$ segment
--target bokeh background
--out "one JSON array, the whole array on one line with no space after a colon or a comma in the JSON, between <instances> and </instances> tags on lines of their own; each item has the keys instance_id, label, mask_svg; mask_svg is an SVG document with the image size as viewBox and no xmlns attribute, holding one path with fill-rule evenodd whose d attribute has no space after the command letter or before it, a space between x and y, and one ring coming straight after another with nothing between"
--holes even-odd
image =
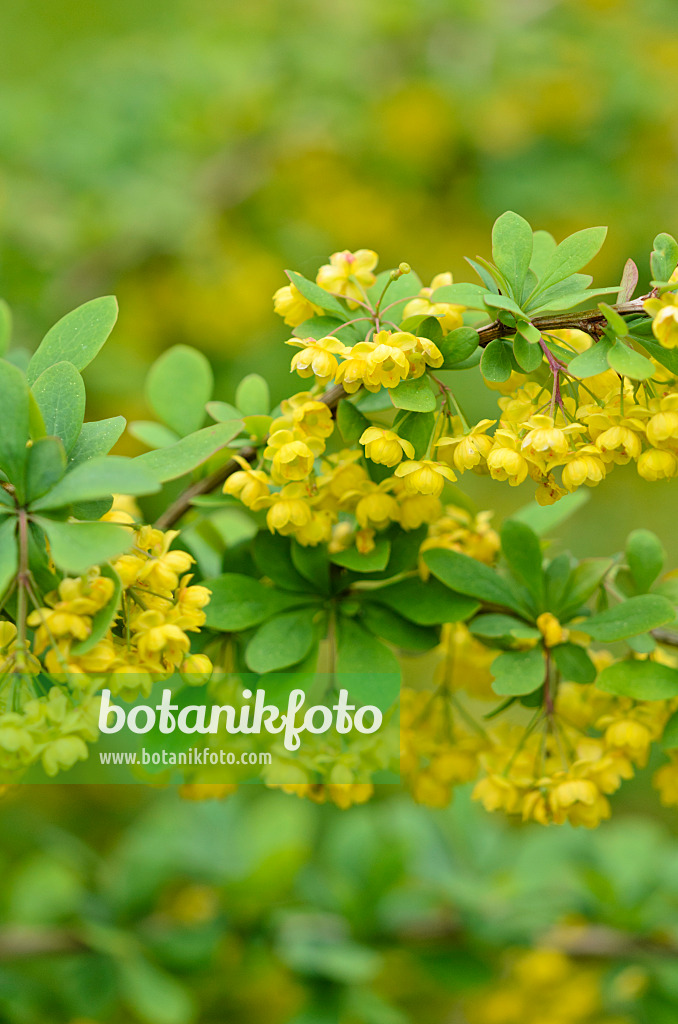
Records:
<instances>
[{"instance_id":1,"label":"bokeh background","mask_svg":"<svg viewBox=\"0 0 678 1024\"><path fill-rule=\"evenodd\" d=\"M145 370L163 349L180 341L203 349L217 368L218 397L229 401L243 372L263 372L278 399L289 389L287 331L270 309L286 266L312 274L333 250L366 246L380 251L382 267L408 260L426 281L443 269L465 278L463 255L488 254L490 224L508 207L558 236L591 224L609 224L608 243L593 268L601 284L616 282L628 255L637 259L644 283L653 235L678 227L678 5L668 0L357 0L251 0L243 5L225 0L15 0L0 7L0 291L13 307L19 343L31 349L58 316L95 295L116 292L122 308L114 339L89 371L90 415L148 416L141 387ZM678 1004L678 860L674 816L659 812L642 779L615 807L615 822L593 834L509 828L481 813L461 794L449 813L418 809L389 786L366 808L342 812L254 788L223 803L188 805L172 792L119 788L37 787L13 793L3 802L0 875L0 1019L16 1024L138 1021L142 1024L329 1024L649 1022L675 1023ZM676 485L648 485L619 469L562 533L577 555L612 552L636 524L654 527L677 563ZM561 993L554 1007L541 1010L523 975L543 975L553 991L563 992L598 987L605 1010L576 1009ZM473 483L474 498L504 514L529 499L529 491ZM541 960L520 974L520 951L542 943L585 954L558 967ZM467 382L470 411L491 414L492 401Z\"/></svg>"}]
</instances>

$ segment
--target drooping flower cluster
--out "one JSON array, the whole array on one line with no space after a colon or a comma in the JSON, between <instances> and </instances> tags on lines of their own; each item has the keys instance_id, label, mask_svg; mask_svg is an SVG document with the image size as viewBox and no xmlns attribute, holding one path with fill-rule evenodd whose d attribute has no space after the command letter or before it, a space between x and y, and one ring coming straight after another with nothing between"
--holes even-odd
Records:
<instances>
[{"instance_id":1,"label":"drooping flower cluster","mask_svg":"<svg viewBox=\"0 0 678 1024\"><path fill-rule=\"evenodd\" d=\"M130 514L112 510L105 518L130 528L132 550L111 562L109 573L96 566L80 577L63 579L27 616L26 623L33 635L27 638L28 650L18 643L15 623L0 620L0 709L0 769L10 775L40 760L48 776L87 758L87 744L97 740L99 702L96 692L105 684L113 694L129 701L149 694L154 680L166 678L177 669L188 683L207 679L213 667L205 654L190 654L190 634L200 631L211 592L204 586L192 585L189 570L194 560L188 552L169 549L178 531L163 532L148 526L136 527ZM106 625L99 636L98 617L106 614ZM47 688L40 681L49 678L53 685Z\"/></svg>"}]
</instances>

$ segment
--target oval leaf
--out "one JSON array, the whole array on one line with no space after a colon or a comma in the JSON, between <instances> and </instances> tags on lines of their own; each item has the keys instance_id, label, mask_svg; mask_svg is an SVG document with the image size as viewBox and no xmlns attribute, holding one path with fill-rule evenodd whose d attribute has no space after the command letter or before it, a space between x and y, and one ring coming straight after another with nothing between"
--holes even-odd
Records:
<instances>
[{"instance_id":1,"label":"oval leaf","mask_svg":"<svg viewBox=\"0 0 678 1024\"><path fill-rule=\"evenodd\" d=\"M67 314L50 329L31 359L28 368L28 379L31 384L48 368L61 361L68 361L78 370L82 370L94 359L112 331L118 316L118 305L115 296L104 296L90 301Z\"/></svg>"},{"instance_id":2,"label":"oval leaf","mask_svg":"<svg viewBox=\"0 0 678 1024\"><path fill-rule=\"evenodd\" d=\"M596 685L600 689L616 695L629 697L638 700L667 700L678 697L678 670L650 661L636 661L624 660L608 666L599 674Z\"/></svg>"}]
</instances>

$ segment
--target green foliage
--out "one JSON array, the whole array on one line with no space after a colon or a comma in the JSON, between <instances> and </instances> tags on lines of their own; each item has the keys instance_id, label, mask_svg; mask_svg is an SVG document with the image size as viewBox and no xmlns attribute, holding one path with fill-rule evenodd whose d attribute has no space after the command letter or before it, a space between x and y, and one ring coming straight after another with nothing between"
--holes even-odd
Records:
<instances>
[{"instance_id":1,"label":"green foliage","mask_svg":"<svg viewBox=\"0 0 678 1024\"><path fill-rule=\"evenodd\" d=\"M57 364L64 362L71 364L78 371L84 369L96 356L109 336L117 320L118 310L117 301L114 296L105 296L90 301L67 314L47 332L30 361L27 374L29 384L33 385L44 372Z\"/></svg>"},{"instance_id":2,"label":"green foliage","mask_svg":"<svg viewBox=\"0 0 678 1024\"><path fill-rule=\"evenodd\" d=\"M182 437L198 430L204 422L206 405L212 396L213 380L211 366L203 354L188 346L178 345L169 349L155 362L146 379L146 395L149 403L156 414L165 425Z\"/></svg>"}]
</instances>

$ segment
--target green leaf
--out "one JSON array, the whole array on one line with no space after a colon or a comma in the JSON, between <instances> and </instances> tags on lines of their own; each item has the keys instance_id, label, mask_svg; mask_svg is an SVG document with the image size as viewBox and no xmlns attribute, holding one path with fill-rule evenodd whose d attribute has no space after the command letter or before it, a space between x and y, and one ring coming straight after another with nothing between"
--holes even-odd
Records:
<instances>
[{"instance_id":1,"label":"green leaf","mask_svg":"<svg viewBox=\"0 0 678 1024\"><path fill-rule=\"evenodd\" d=\"M347 689L352 700L359 704L371 704L385 711L397 700L401 666L392 651L354 620L340 615L337 624L337 687Z\"/></svg>"},{"instance_id":2,"label":"green leaf","mask_svg":"<svg viewBox=\"0 0 678 1024\"><path fill-rule=\"evenodd\" d=\"M268 382L258 374L254 373L248 375L241 380L236 390L235 404L243 415L257 415L268 414L270 409L270 396Z\"/></svg>"},{"instance_id":3,"label":"green leaf","mask_svg":"<svg viewBox=\"0 0 678 1024\"><path fill-rule=\"evenodd\" d=\"M290 551L293 565L304 579L313 585L316 590L323 593L328 593L330 588L330 565L326 546L321 544L314 546L303 546L293 538Z\"/></svg>"},{"instance_id":4,"label":"green leaf","mask_svg":"<svg viewBox=\"0 0 678 1024\"><path fill-rule=\"evenodd\" d=\"M260 531L254 539L252 551L255 564L261 573L283 589L298 592L316 592L316 588L305 579L294 566L291 556L291 539L265 531Z\"/></svg>"},{"instance_id":5,"label":"green leaf","mask_svg":"<svg viewBox=\"0 0 678 1024\"><path fill-rule=\"evenodd\" d=\"M17 518L10 516L0 526L0 600L3 599L18 570Z\"/></svg>"},{"instance_id":6,"label":"green leaf","mask_svg":"<svg viewBox=\"0 0 678 1024\"><path fill-rule=\"evenodd\" d=\"M669 718L661 738L660 745L663 749L672 750L678 748L678 710Z\"/></svg>"},{"instance_id":7,"label":"green leaf","mask_svg":"<svg viewBox=\"0 0 678 1024\"><path fill-rule=\"evenodd\" d=\"M12 329L12 316L10 308L5 300L0 299L0 357L4 356L7 352L10 345Z\"/></svg>"},{"instance_id":8,"label":"green leaf","mask_svg":"<svg viewBox=\"0 0 678 1024\"><path fill-rule=\"evenodd\" d=\"M402 381L394 388L389 390L391 401L396 408L420 412L432 412L436 407L436 396L426 375L418 378Z\"/></svg>"},{"instance_id":9,"label":"green leaf","mask_svg":"<svg viewBox=\"0 0 678 1024\"><path fill-rule=\"evenodd\" d=\"M535 273L537 277L541 277L552 258L556 250L557 244L554 237L548 232L544 230L538 230L533 232L533 252L530 264L530 269Z\"/></svg>"},{"instance_id":10,"label":"green leaf","mask_svg":"<svg viewBox=\"0 0 678 1024\"><path fill-rule=\"evenodd\" d=\"M644 633L672 621L675 617L675 609L667 599L658 595L642 595L632 597L625 601L591 617L581 624L580 629L597 641L612 642Z\"/></svg>"},{"instance_id":11,"label":"green leaf","mask_svg":"<svg viewBox=\"0 0 678 1024\"><path fill-rule=\"evenodd\" d=\"M415 459L423 458L427 450L436 421L435 413L422 413L410 412L397 419L394 429L400 437L410 442L413 446Z\"/></svg>"},{"instance_id":12,"label":"green leaf","mask_svg":"<svg viewBox=\"0 0 678 1024\"><path fill-rule=\"evenodd\" d=\"M581 561L571 574L566 593L563 599L563 604L558 608L550 609L560 615L565 621L579 610L583 604L599 587L612 566L614 560L607 558L598 558Z\"/></svg>"},{"instance_id":13,"label":"green leaf","mask_svg":"<svg viewBox=\"0 0 678 1024\"><path fill-rule=\"evenodd\" d=\"M624 660L605 667L598 676L596 684L599 689L620 696L624 696L639 700L667 700L678 697L678 670L652 661L635 661Z\"/></svg>"},{"instance_id":14,"label":"green leaf","mask_svg":"<svg viewBox=\"0 0 678 1024\"><path fill-rule=\"evenodd\" d=\"M206 410L213 419L218 422L224 422L230 420L237 420L241 417L241 413L235 406L225 402L219 401L211 401L206 404Z\"/></svg>"},{"instance_id":15,"label":"green leaf","mask_svg":"<svg viewBox=\"0 0 678 1024\"><path fill-rule=\"evenodd\" d=\"M31 502L48 492L64 475L67 463L67 457L62 441L55 437L44 437L36 440L28 450L26 472L26 501Z\"/></svg>"},{"instance_id":16,"label":"green leaf","mask_svg":"<svg viewBox=\"0 0 678 1024\"><path fill-rule=\"evenodd\" d=\"M31 386L44 371L55 364L64 361L71 363L78 370L82 370L94 359L109 336L116 322L118 313L118 305L115 296L105 296L90 301L67 314L52 327L45 336L30 361L28 369L28 380Z\"/></svg>"},{"instance_id":17,"label":"green leaf","mask_svg":"<svg viewBox=\"0 0 678 1024\"><path fill-rule=\"evenodd\" d=\"M476 350L479 344L479 334L473 327L460 327L451 331L436 344L444 358L442 369L446 369L468 359Z\"/></svg>"},{"instance_id":18,"label":"green leaf","mask_svg":"<svg viewBox=\"0 0 678 1024\"><path fill-rule=\"evenodd\" d=\"M71 648L71 652L78 656L85 654L92 650L107 633L116 617L120 606L122 590L122 584L119 576L110 565L104 564L101 568L101 575L111 580L114 586L111 597L104 607L100 609L93 615L90 635L85 639L74 644Z\"/></svg>"},{"instance_id":19,"label":"green leaf","mask_svg":"<svg viewBox=\"0 0 678 1024\"><path fill-rule=\"evenodd\" d=\"M362 624L373 634L401 649L421 651L428 650L436 646L439 642L438 631L431 627L424 627L416 624L381 604L365 602L362 607L360 617Z\"/></svg>"},{"instance_id":20,"label":"green leaf","mask_svg":"<svg viewBox=\"0 0 678 1024\"><path fill-rule=\"evenodd\" d=\"M33 503L33 510L54 509L105 497L115 493L138 495L155 493L160 490L160 484L156 477L137 459L118 456L104 456L87 462L73 468L46 494Z\"/></svg>"},{"instance_id":21,"label":"green leaf","mask_svg":"<svg viewBox=\"0 0 678 1024\"><path fill-rule=\"evenodd\" d=\"M133 540L131 531L117 524L99 522L69 523L52 520L41 516L36 516L35 521L46 534L50 544L50 552L55 565L67 574L81 575L92 567L119 556L131 548Z\"/></svg>"},{"instance_id":22,"label":"green leaf","mask_svg":"<svg viewBox=\"0 0 678 1024\"><path fill-rule=\"evenodd\" d=\"M541 506L533 501L512 514L512 520L524 523L540 536L548 534L590 500L590 495L588 491L582 489L571 494L566 495L553 505Z\"/></svg>"},{"instance_id":23,"label":"green leaf","mask_svg":"<svg viewBox=\"0 0 678 1024\"><path fill-rule=\"evenodd\" d=\"M591 227L574 233L563 240L556 248L550 260L544 268L539 288L541 292L548 286L563 280L589 263L599 252L605 240L607 232L607 227Z\"/></svg>"},{"instance_id":24,"label":"green leaf","mask_svg":"<svg viewBox=\"0 0 678 1024\"><path fill-rule=\"evenodd\" d=\"M337 410L336 421L343 439L346 444L352 445L356 444L366 428L370 425L370 421L350 401L343 399L338 403Z\"/></svg>"},{"instance_id":25,"label":"green leaf","mask_svg":"<svg viewBox=\"0 0 678 1024\"><path fill-rule=\"evenodd\" d=\"M292 666L303 660L309 653L315 641L315 632L311 609L305 608L277 615L260 626L246 647L245 660L250 670L259 674L278 671Z\"/></svg>"},{"instance_id":26,"label":"green leaf","mask_svg":"<svg viewBox=\"0 0 678 1024\"><path fill-rule=\"evenodd\" d=\"M72 363L64 361L51 364L35 381L32 387L32 391L43 418L46 434L61 438L67 453L71 451L75 444L83 426L86 399L84 383L80 374Z\"/></svg>"},{"instance_id":27,"label":"green leaf","mask_svg":"<svg viewBox=\"0 0 678 1024\"><path fill-rule=\"evenodd\" d=\"M524 319L525 315L522 309L515 301L504 295L497 295L487 292L484 298L485 305L491 309L498 309L510 312Z\"/></svg>"},{"instance_id":28,"label":"green leaf","mask_svg":"<svg viewBox=\"0 0 678 1024\"><path fill-rule=\"evenodd\" d=\"M537 535L525 524L518 521L509 519L504 524L501 530L501 544L503 554L515 578L525 585L531 594L539 604L544 602L544 578L542 566L543 558L541 546Z\"/></svg>"},{"instance_id":29,"label":"green leaf","mask_svg":"<svg viewBox=\"0 0 678 1024\"><path fill-rule=\"evenodd\" d=\"M640 528L631 532L627 540L625 552L630 572L637 590L642 593L648 591L655 580L661 572L666 559L666 553L658 537L649 530Z\"/></svg>"},{"instance_id":30,"label":"green leaf","mask_svg":"<svg viewBox=\"0 0 678 1024\"><path fill-rule=\"evenodd\" d=\"M612 307L609 304L600 302L599 308L603 314L609 326L618 337L626 337L628 333L628 327L626 322L622 316Z\"/></svg>"},{"instance_id":31,"label":"green leaf","mask_svg":"<svg viewBox=\"0 0 678 1024\"><path fill-rule=\"evenodd\" d=\"M498 613L490 613L477 616L467 625L472 634L486 640L498 640L510 642L520 640L541 639L541 634L539 630L527 624L522 620L514 617Z\"/></svg>"},{"instance_id":32,"label":"green leaf","mask_svg":"<svg viewBox=\"0 0 678 1024\"><path fill-rule=\"evenodd\" d=\"M302 340L310 338L317 340L331 335L348 345L352 345L365 339L369 323L367 319L359 324L344 324L347 311L343 311L341 319L335 317L319 316L307 320L293 329L292 334Z\"/></svg>"},{"instance_id":33,"label":"green leaf","mask_svg":"<svg viewBox=\"0 0 678 1024\"><path fill-rule=\"evenodd\" d=\"M482 309L484 305L484 299L487 289L481 285L472 282L444 285L434 291L431 298L433 302L448 302L478 309Z\"/></svg>"},{"instance_id":34,"label":"green leaf","mask_svg":"<svg viewBox=\"0 0 678 1024\"><path fill-rule=\"evenodd\" d=\"M383 571L388 563L391 550L391 542L383 536L376 537L374 549L370 552L365 554L360 553L354 546L330 555L330 560L335 564L359 573L369 573Z\"/></svg>"},{"instance_id":35,"label":"green leaf","mask_svg":"<svg viewBox=\"0 0 678 1024\"><path fill-rule=\"evenodd\" d=\"M176 345L164 352L151 367L146 380L145 389L147 400L160 420L182 437L198 430L204 422L206 404L211 398L213 383L211 366L205 356L194 348L184 345Z\"/></svg>"},{"instance_id":36,"label":"green leaf","mask_svg":"<svg viewBox=\"0 0 678 1024\"><path fill-rule=\"evenodd\" d=\"M177 433L164 425L155 421L134 421L129 424L128 431L131 436L138 440L148 448L153 449L163 448L175 443L180 439Z\"/></svg>"},{"instance_id":37,"label":"green leaf","mask_svg":"<svg viewBox=\"0 0 678 1024\"><path fill-rule=\"evenodd\" d=\"M241 425L240 421L231 421L204 428L183 438L174 444L164 448L142 454L136 458L135 462L147 469L159 480L163 482L179 478L199 466L217 452L228 446L230 441L235 437Z\"/></svg>"},{"instance_id":38,"label":"green leaf","mask_svg":"<svg viewBox=\"0 0 678 1024\"><path fill-rule=\"evenodd\" d=\"M516 326L517 332L529 343L534 346L540 342L541 338L541 331L531 322L527 320L518 320Z\"/></svg>"},{"instance_id":39,"label":"green leaf","mask_svg":"<svg viewBox=\"0 0 678 1024\"><path fill-rule=\"evenodd\" d=\"M609 338L602 338L588 349L574 357L568 364L568 373L583 379L605 372L609 368L608 355L614 344Z\"/></svg>"},{"instance_id":40,"label":"green leaf","mask_svg":"<svg viewBox=\"0 0 678 1024\"><path fill-rule=\"evenodd\" d=\"M526 613L523 604L508 584L495 571L484 564L460 552L433 547L424 553L424 560L433 574L452 590L488 603L508 608L521 614Z\"/></svg>"},{"instance_id":41,"label":"green leaf","mask_svg":"<svg viewBox=\"0 0 678 1024\"><path fill-rule=\"evenodd\" d=\"M668 349L658 343L655 339L637 335L636 333L631 332L631 337L640 342L645 351L653 358L668 369L678 377L678 349Z\"/></svg>"},{"instance_id":42,"label":"green leaf","mask_svg":"<svg viewBox=\"0 0 678 1024\"><path fill-rule=\"evenodd\" d=\"M27 455L26 445L29 439L29 393L25 377L16 367L4 360L0 360L0 410L2 410L2 427L0 431L0 469L4 471L10 481L21 488L23 481L23 471Z\"/></svg>"},{"instance_id":43,"label":"green leaf","mask_svg":"<svg viewBox=\"0 0 678 1024\"><path fill-rule=\"evenodd\" d=\"M644 356L618 340L607 353L607 360L610 367L618 373L635 380L644 380L654 376L655 368L652 362Z\"/></svg>"},{"instance_id":44,"label":"green leaf","mask_svg":"<svg viewBox=\"0 0 678 1024\"><path fill-rule=\"evenodd\" d=\"M595 665L584 648L571 642L566 642L553 647L551 653L564 681L582 684L589 684L595 681L597 673Z\"/></svg>"},{"instance_id":45,"label":"green leaf","mask_svg":"<svg viewBox=\"0 0 678 1024\"><path fill-rule=\"evenodd\" d=\"M126 422L123 416L117 416L111 418L83 423L79 436L70 454L70 463L79 464L97 456L107 455L124 431Z\"/></svg>"},{"instance_id":46,"label":"green leaf","mask_svg":"<svg viewBox=\"0 0 678 1024\"><path fill-rule=\"evenodd\" d=\"M653 250L650 256L652 275L658 281L667 282L678 264L678 243L669 233L660 233L654 239Z\"/></svg>"},{"instance_id":47,"label":"green leaf","mask_svg":"<svg viewBox=\"0 0 678 1024\"><path fill-rule=\"evenodd\" d=\"M512 287L514 295L520 297L532 256L533 248L533 232L528 222L514 211L507 211L495 221L492 232L492 254L494 262Z\"/></svg>"},{"instance_id":48,"label":"green leaf","mask_svg":"<svg viewBox=\"0 0 678 1024\"><path fill-rule=\"evenodd\" d=\"M385 605L414 623L427 626L467 620L478 611L479 606L478 602L466 596L454 593L436 579L431 578L425 582L418 578L412 577L369 591L369 600Z\"/></svg>"},{"instance_id":49,"label":"green leaf","mask_svg":"<svg viewBox=\"0 0 678 1024\"><path fill-rule=\"evenodd\" d=\"M290 281L305 298L322 309L336 313L343 322L347 319L347 311L341 302L318 285L310 281L297 272L286 269L285 273Z\"/></svg>"},{"instance_id":50,"label":"green leaf","mask_svg":"<svg viewBox=\"0 0 678 1024\"><path fill-rule=\"evenodd\" d=\"M308 594L292 594L274 589L249 576L232 573L227 573L212 579L206 580L204 585L211 591L211 599L206 608L206 626L211 629L227 632L239 632L259 625L268 619L292 607L297 607L310 601Z\"/></svg>"},{"instance_id":51,"label":"green leaf","mask_svg":"<svg viewBox=\"0 0 678 1024\"><path fill-rule=\"evenodd\" d=\"M194 1021L196 1013L194 999L185 986L168 974L158 968L136 952L131 955L118 960L117 967L121 997L134 1016L144 1024L190 1024Z\"/></svg>"},{"instance_id":52,"label":"green leaf","mask_svg":"<svg viewBox=\"0 0 678 1024\"><path fill-rule=\"evenodd\" d=\"M426 338L430 340L439 348L443 340L443 330L439 319L434 316L428 316L421 321L414 333L418 336Z\"/></svg>"},{"instance_id":53,"label":"green leaf","mask_svg":"<svg viewBox=\"0 0 678 1024\"><path fill-rule=\"evenodd\" d=\"M491 342L484 348L480 362L481 372L484 378L493 383L502 383L508 380L511 374L512 366L508 346L504 341L498 339Z\"/></svg>"},{"instance_id":54,"label":"green leaf","mask_svg":"<svg viewBox=\"0 0 678 1024\"><path fill-rule=\"evenodd\" d=\"M540 345L531 343L522 334L517 333L513 340L513 351L516 361L525 373L529 373L533 372L541 365L543 358L543 352Z\"/></svg>"},{"instance_id":55,"label":"green leaf","mask_svg":"<svg viewBox=\"0 0 678 1024\"><path fill-rule=\"evenodd\" d=\"M499 696L515 696L531 694L543 684L545 679L545 662L542 647L536 647L526 651L517 651L504 653L495 658L489 669L494 676L493 689Z\"/></svg>"},{"instance_id":56,"label":"green leaf","mask_svg":"<svg viewBox=\"0 0 678 1024\"><path fill-rule=\"evenodd\" d=\"M631 300L637 286L639 278L639 273L638 268L633 259L629 258L625 264L616 300L617 304L623 304Z\"/></svg>"}]
</instances>

